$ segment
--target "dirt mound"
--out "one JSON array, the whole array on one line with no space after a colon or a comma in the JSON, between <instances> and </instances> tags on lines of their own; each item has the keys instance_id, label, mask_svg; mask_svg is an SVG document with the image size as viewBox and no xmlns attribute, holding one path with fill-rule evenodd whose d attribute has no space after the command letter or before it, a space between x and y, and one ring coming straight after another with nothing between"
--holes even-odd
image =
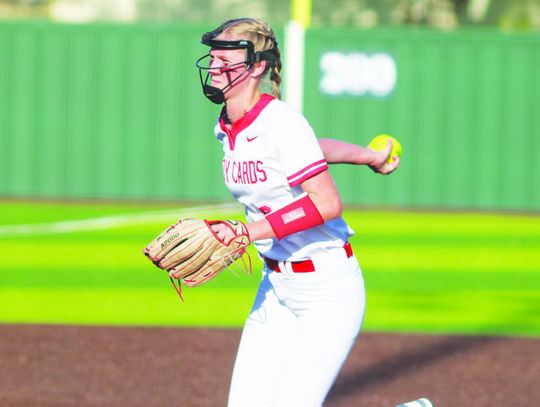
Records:
<instances>
[{"instance_id":1,"label":"dirt mound","mask_svg":"<svg viewBox=\"0 0 540 407\"><path fill-rule=\"evenodd\" d=\"M153 406L212 407L225 406L230 376L240 335L240 330L211 329L0 325L0 407L14 407ZM327 400L325 407L354 407L358 406L393 407L398 403L425 396L431 399L436 407L490 407L507 405L536 406L540 397L540 340L523 338L386 334L362 333Z\"/></svg>"}]
</instances>

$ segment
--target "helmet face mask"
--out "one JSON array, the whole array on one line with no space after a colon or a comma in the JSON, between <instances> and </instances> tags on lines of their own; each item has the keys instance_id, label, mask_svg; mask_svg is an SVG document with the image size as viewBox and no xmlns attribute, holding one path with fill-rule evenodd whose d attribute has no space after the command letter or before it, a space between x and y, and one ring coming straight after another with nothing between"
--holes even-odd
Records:
<instances>
[{"instance_id":1,"label":"helmet face mask","mask_svg":"<svg viewBox=\"0 0 540 407\"><path fill-rule=\"evenodd\" d=\"M246 49L246 60L226 66L211 66L211 54L209 53L200 58L196 61L196 65L199 70L199 76L204 95L212 102L218 104L222 104L225 100L224 91L230 87L250 69L256 61L256 56L254 50L254 46L252 42L247 40L236 40L230 41L213 39L221 32L214 31L206 33L202 36L201 43L208 46L213 50L227 50ZM210 77L210 70L218 70L222 72L231 71L242 65L245 66L245 70L237 77L221 89L217 87L208 84ZM206 71L206 75L203 75L203 71Z\"/></svg>"},{"instance_id":2,"label":"helmet face mask","mask_svg":"<svg viewBox=\"0 0 540 407\"><path fill-rule=\"evenodd\" d=\"M220 32L214 31L203 34L201 41L201 43L210 47L213 49L227 50L240 49L247 49L247 57L246 62L251 65L255 62L255 58L254 45L251 41L242 39L243 40L216 40L215 37L220 34Z\"/></svg>"}]
</instances>

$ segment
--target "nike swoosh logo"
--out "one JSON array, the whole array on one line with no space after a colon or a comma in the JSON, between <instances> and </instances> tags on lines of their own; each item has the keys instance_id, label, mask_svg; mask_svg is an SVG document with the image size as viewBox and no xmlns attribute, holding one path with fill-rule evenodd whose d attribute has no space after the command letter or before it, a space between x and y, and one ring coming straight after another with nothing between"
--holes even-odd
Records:
<instances>
[{"instance_id":1,"label":"nike swoosh logo","mask_svg":"<svg viewBox=\"0 0 540 407\"><path fill-rule=\"evenodd\" d=\"M247 141L250 142L256 139L258 136L256 136L251 138L247 137Z\"/></svg>"}]
</instances>

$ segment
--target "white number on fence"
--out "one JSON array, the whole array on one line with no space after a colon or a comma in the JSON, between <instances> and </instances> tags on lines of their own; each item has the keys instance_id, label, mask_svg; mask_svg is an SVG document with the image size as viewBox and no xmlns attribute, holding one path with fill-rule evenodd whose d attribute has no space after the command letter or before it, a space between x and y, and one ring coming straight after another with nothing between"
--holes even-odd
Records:
<instances>
[{"instance_id":1,"label":"white number on fence","mask_svg":"<svg viewBox=\"0 0 540 407\"><path fill-rule=\"evenodd\" d=\"M389 55L385 53L366 54L364 53L353 53L328 52L323 54L320 61L320 65L322 72L322 76L319 87L322 93L333 95L339 95L346 94L354 96L370 95L380 97L386 96L392 92L395 86L397 79L397 67L394 59Z\"/></svg>"}]
</instances>

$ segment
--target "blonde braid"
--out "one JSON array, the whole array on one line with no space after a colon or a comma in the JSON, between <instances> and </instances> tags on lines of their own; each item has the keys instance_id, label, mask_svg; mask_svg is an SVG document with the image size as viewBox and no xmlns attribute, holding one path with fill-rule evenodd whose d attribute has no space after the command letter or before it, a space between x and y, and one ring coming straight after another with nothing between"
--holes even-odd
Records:
<instances>
[{"instance_id":1,"label":"blonde braid","mask_svg":"<svg viewBox=\"0 0 540 407\"><path fill-rule=\"evenodd\" d=\"M280 51L276 48L277 59L276 62L272 68L270 75L270 80L272 83L272 93L276 98L281 99L281 92L280 85L282 80L280 74L282 67Z\"/></svg>"}]
</instances>

